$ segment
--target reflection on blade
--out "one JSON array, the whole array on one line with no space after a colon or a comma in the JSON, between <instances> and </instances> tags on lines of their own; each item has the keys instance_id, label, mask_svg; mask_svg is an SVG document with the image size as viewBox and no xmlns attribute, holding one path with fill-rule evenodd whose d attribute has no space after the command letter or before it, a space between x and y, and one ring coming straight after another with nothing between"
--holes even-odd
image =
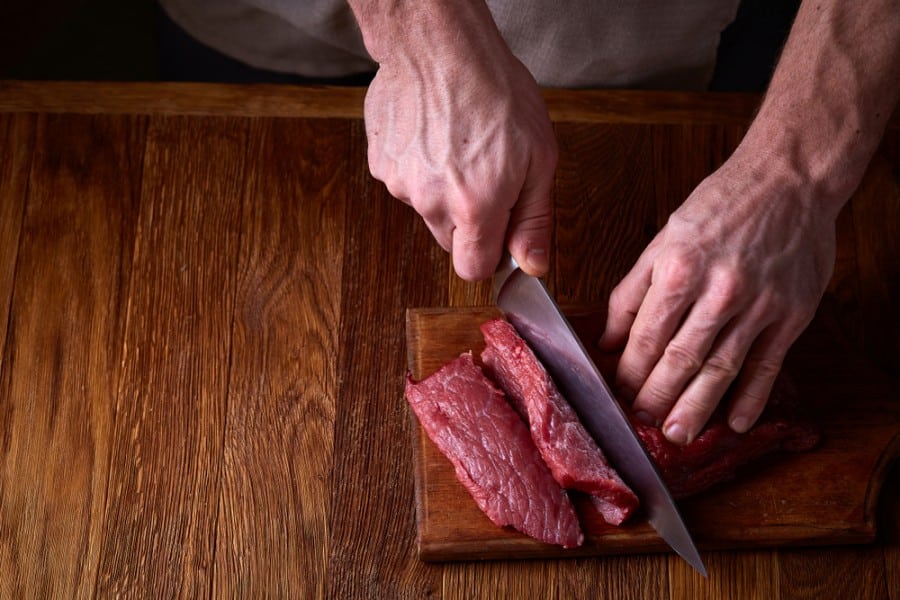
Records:
<instances>
[{"instance_id":1,"label":"reflection on blade","mask_svg":"<svg viewBox=\"0 0 900 600\"><path fill-rule=\"evenodd\" d=\"M543 363L563 394L579 415L585 427L593 437L623 478L636 491L651 524L665 541L697 571L706 577L706 569L672 498L654 465L633 430L627 418L578 338L541 281L518 270L509 258L512 267L503 272L502 267L495 279L495 298L498 306Z\"/></svg>"}]
</instances>

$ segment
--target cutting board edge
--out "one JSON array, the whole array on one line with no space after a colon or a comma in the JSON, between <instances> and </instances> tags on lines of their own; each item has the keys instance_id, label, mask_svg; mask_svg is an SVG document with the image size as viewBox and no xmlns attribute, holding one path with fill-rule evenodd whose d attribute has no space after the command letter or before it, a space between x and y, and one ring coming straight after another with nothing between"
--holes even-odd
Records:
<instances>
[{"instance_id":1,"label":"cutting board edge","mask_svg":"<svg viewBox=\"0 0 900 600\"><path fill-rule=\"evenodd\" d=\"M864 521L872 526L873 534L877 528L877 521L878 509L883 488L888 475L896 466L900 466L900 432L898 432L887 445L881 455L875 468L866 493L864 508Z\"/></svg>"},{"instance_id":2,"label":"cutting board edge","mask_svg":"<svg viewBox=\"0 0 900 600\"><path fill-rule=\"evenodd\" d=\"M541 544L521 534L521 538L517 537L506 540L463 540L447 542L418 539L417 554L420 560L434 563L445 562L502 560L506 559L559 558L563 559L644 554L673 554L669 546L660 540L626 546L612 547L590 544L574 549L567 549ZM794 548L811 548L836 545L849 546L862 546L874 543L877 538L875 528L853 530L827 530L824 534L820 529L773 527L771 532L761 529L762 536L721 543L707 542L701 539L694 540L700 552ZM476 544L479 550L472 550Z\"/></svg>"}]
</instances>

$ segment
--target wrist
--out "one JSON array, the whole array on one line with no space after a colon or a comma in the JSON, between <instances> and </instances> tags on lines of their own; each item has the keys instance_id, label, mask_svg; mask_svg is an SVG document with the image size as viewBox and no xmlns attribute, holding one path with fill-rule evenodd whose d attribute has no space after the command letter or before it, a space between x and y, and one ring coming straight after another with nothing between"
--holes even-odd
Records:
<instances>
[{"instance_id":1,"label":"wrist","mask_svg":"<svg viewBox=\"0 0 900 600\"><path fill-rule=\"evenodd\" d=\"M773 114L763 106L735 153L737 160L756 177L777 180L783 188L793 190L795 197L807 199L816 208L835 218L857 187L863 176L871 153L866 147L867 143L861 139L859 130L817 128L813 122L803 122L786 114Z\"/></svg>"},{"instance_id":2,"label":"wrist","mask_svg":"<svg viewBox=\"0 0 900 600\"><path fill-rule=\"evenodd\" d=\"M486 4L481 0L462 2L407 0L351 0L350 4L356 17L367 49L374 60L380 64L395 63L400 61L420 63L453 62L466 55L489 57L497 54L485 53L507 50Z\"/></svg>"}]
</instances>

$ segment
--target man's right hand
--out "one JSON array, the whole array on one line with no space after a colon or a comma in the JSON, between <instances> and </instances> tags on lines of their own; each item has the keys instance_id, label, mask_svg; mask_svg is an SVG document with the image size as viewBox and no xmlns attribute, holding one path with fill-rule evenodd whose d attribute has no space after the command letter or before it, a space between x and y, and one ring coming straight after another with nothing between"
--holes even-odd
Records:
<instances>
[{"instance_id":1,"label":"man's right hand","mask_svg":"<svg viewBox=\"0 0 900 600\"><path fill-rule=\"evenodd\" d=\"M484 4L468 3L445 10L431 3L413 2L408 10L417 13L404 21L405 28L392 39L382 39L360 19L366 43L380 67L368 91L364 105L371 175L385 183L390 194L412 206L422 217L439 244L450 253L458 276L471 281L491 277L505 246L525 271L537 276L546 273L550 231L550 198L558 150L546 107L534 78L508 49Z\"/></svg>"}]
</instances>

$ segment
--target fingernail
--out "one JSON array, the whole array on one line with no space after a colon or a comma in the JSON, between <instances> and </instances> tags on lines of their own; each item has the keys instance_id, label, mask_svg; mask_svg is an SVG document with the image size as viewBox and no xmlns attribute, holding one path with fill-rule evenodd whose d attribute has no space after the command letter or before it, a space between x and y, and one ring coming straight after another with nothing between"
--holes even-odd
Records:
<instances>
[{"instance_id":1,"label":"fingernail","mask_svg":"<svg viewBox=\"0 0 900 600\"><path fill-rule=\"evenodd\" d=\"M730 425L731 429L738 433L742 433L746 432L749 428L749 420L745 417L741 416L737 416L730 421Z\"/></svg>"},{"instance_id":2,"label":"fingernail","mask_svg":"<svg viewBox=\"0 0 900 600\"><path fill-rule=\"evenodd\" d=\"M649 413L645 411L637 411L635 414L635 418L641 423L645 425L658 427L660 423L659 424L659 420Z\"/></svg>"},{"instance_id":3,"label":"fingernail","mask_svg":"<svg viewBox=\"0 0 900 600\"><path fill-rule=\"evenodd\" d=\"M549 267L549 262L546 250L543 248L529 248L526 257L530 270L537 273L545 273Z\"/></svg>"},{"instance_id":4,"label":"fingernail","mask_svg":"<svg viewBox=\"0 0 900 600\"><path fill-rule=\"evenodd\" d=\"M688 441L688 434L685 428L680 424L676 422L668 425L664 428L664 433L667 439L671 442L680 445L685 445Z\"/></svg>"}]
</instances>

